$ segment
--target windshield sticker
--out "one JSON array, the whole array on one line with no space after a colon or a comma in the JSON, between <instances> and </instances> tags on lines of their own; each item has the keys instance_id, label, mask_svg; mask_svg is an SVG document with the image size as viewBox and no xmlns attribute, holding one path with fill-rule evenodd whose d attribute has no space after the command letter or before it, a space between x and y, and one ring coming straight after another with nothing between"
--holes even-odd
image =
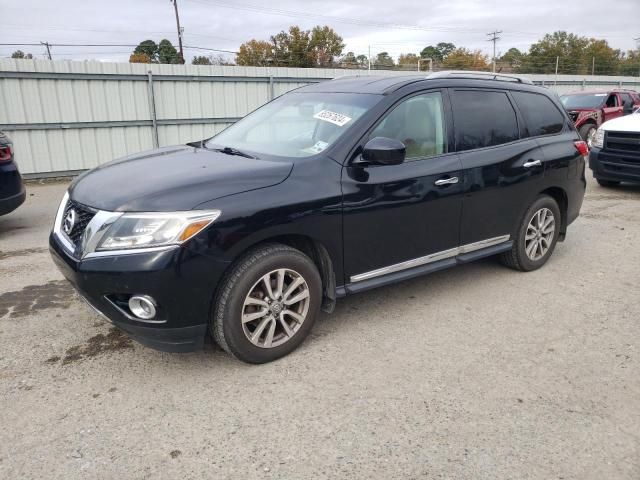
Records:
<instances>
[{"instance_id":1,"label":"windshield sticker","mask_svg":"<svg viewBox=\"0 0 640 480\"><path fill-rule=\"evenodd\" d=\"M314 115L314 118L329 122L341 127L348 123L352 118L338 113L327 110L323 110Z\"/></svg>"},{"instance_id":2,"label":"windshield sticker","mask_svg":"<svg viewBox=\"0 0 640 480\"><path fill-rule=\"evenodd\" d=\"M305 149L303 150L309 153L316 154L321 152L325 149L326 149L329 144L326 142L322 141L318 141L312 146Z\"/></svg>"}]
</instances>

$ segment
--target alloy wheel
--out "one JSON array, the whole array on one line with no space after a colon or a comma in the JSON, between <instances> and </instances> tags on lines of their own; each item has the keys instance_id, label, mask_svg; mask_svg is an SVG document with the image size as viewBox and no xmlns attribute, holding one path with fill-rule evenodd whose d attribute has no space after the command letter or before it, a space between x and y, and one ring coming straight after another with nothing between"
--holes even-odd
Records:
<instances>
[{"instance_id":1,"label":"alloy wheel","mask_svg":"<svg viewBox=\"0 0 640 480\"><path fill-rule=\"evenodd\" d=\"M555 218L553 212L547 208L542 208L535 212L528 225L525 236L525 251L529 259L533 261L538 261L547 253L552 244L555 231Z\"/></svg>"},{"instance_id":2,"label":"alloy wheel","mask_svg":"<svg viewBox=\"0 0 640 480\"><path fill-rule=\"evenodd\" d=\"M273 348L283 344L290 340L300 328L307 317L310 301L310 291L306 281L299 273L293 270L284 268L272 271L261 277L251 288L245 299L242 310L242 325L245 336L254 345L261 348Z\"/></svg>"}]
</instances>

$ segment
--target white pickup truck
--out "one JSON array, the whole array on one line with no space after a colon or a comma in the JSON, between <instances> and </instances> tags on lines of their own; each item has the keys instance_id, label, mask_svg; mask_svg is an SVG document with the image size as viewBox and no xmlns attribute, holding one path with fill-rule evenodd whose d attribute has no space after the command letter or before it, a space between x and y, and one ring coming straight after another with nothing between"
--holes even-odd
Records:
<instances>
[{"instance_id":1,"label":"white pickup truck","mask_svg":"<svg viewBox=\"0 0 640 480\"><path fill-rule=\"evenodd\" d=\"M593 172L594 177L600 185L609 187L617 185L622 182L640 183L640 109L636 109L634 113L605 122L598 129L592 143L589 158L589 166Z\"/></svg>"}]
</instances>

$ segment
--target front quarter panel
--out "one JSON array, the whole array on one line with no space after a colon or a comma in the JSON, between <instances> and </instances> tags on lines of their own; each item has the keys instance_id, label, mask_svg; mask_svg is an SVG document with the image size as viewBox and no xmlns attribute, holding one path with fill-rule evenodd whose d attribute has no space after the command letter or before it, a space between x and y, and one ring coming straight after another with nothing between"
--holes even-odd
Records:
<instances>
[{"instance_id":1,"label":"front quarter panel","mask_svg":"<svg viewBox=\"0 0 640 480\"><path fill-rule=\"evenodd\" d=\"M340 172L342 166L325 156L298 160L289 177L283 183L270 187L234 195L198 205L197 209L219 209L223 213L207 230L189 242L189 248L224 261L233 261L253 245L279 236L302 235L321 243L327 250L331 258L338 285L343 283L342 248L342 222Z\"/></svg>"}]
</instances>

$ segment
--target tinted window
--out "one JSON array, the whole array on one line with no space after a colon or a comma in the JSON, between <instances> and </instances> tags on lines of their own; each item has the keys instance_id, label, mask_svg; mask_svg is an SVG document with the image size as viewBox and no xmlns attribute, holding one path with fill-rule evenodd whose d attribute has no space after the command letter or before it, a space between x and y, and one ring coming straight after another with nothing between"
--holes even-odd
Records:
<instances>
[{"instance_id":1,"label":"tinted window","mask_svg":"<svg viewBox=\"0 0 640 480\"><path fill-rule=\"evenodd\" d=\"M630 94L626 93L621 93L620 95L622 100L623 106L629 104L633 105L633 99Z\"/></svg>"},{"instance_id":2,"label":"tinted window","mask_svg":"<svg viewBox=\"0 0 640 480\"><path fill-rule=\"evenodd\" d=\"M524 131L526 136L534 136L554 134L560 132L563 128L565 120L563 116L550 99L543 95L533 93L517 92L513 92L513 96L523 118L525 123Z\"/></svg>"},{"instance_id":3,"label":"tinted window","mask_svg":"<svg viewBox=\"0 0 640 480\"><path fill-rule=\"evenodd\" d=\"M444 153L446 149L446 140L442 98L440 92L432 92L411 97L401 102L374 128L369 137L386 137L399 140L406 145L406 160L421 158Z\"/></svg>"},{"instance_id":4,"label":"tinted window","mask_svg":"<svg viewBox=\"0 0 640 480\"><path fill-rule=\"evenodd\" d=\"M513 141L519 139L516 114L505 92L475 91L455 91L453 95L453 102L455 133L457 150L461 151L497 145Z\"/></svg>"},{"instance_id":5,"label":"tinted window","mask_svg":"<svg viewBox=\"0 0 640 480\"><path fill-rule=\"evenodd\" d=\"M566 109L570 110L576 108L597 108L602 105L606 97L606 93L598 93L594 94L579 94L565 95L560 97L561 102Z\"/></svg>"}]
</instances>

